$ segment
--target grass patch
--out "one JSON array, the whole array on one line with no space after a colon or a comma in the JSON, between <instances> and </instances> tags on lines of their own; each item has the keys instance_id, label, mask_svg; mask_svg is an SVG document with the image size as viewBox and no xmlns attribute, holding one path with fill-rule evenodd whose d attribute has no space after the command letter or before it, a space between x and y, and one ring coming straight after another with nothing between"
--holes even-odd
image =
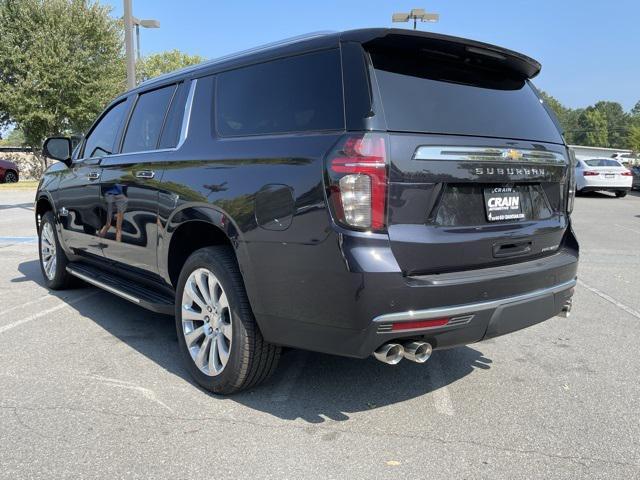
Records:
<instances>
[{"instance_id":1,"label":"grass patch","mask_svg":"<svg viewBox=\"0 0 640 480\"><path fill-rule=\"evenodd\" d=\"M0 183L0 191L17 190L35 190L39 184L38 180L22 180L16 183Z\"/></svg>"}]
</instances>

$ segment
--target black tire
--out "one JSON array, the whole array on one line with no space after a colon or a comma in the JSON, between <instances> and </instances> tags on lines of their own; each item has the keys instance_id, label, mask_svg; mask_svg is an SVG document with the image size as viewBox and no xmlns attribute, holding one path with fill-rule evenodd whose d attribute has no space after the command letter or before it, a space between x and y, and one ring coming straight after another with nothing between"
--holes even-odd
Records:
<instances>
[{"instance_id":1,"label":"black tire","mask_svg":"<svg viewBox=\"0 0 640 480\"><path fill-rule=\"evenodd\" d=\"M189 372L200 386L215 393L227 395L252 387L266 380L275 371L281 352L281 348L266 342L263 338L252 312L235 256L231 248L226 246L218 246L199 249L189 256L182 269L177 285L175 313L176 328L180 352ZM222 371L214 376L206 375L195 363L187 346L182 323L182 300L186 283L191 273L202 268L207 269L215 275L227 296L231 320L233 340L230 347L228 360Z\"/></svg>"},{"instance_id":2,"label":"black tire","mask_svg":"<svg viewBox=\"0 0 640 480\"><path fill-rule=\"evenodd\" d=\"M616 197L621 198L625 197L627 195L627 191L616 191L615 193Z\"/></svg>"},{"instance_id":3,"label":"black tire","mask_svg":"<svg viewBox=\"0 0 640 480\"><path fill-rule=\"evenodd\" d=\"M4 182L7 183L17 183L18 181L18 175L15 171L10 170L5 173Z\"/></svg>"},{"instance_id":4,"label":"black tire","mask_svg":"<svg viewBox=\"0 0 640 480\"><path fill-rule=\"evenodd\" d=\"M67 258L61 246L57 237L53 212L49 211L42 216L40 227L38 234L38 247L41 271L43 276L45 285L52 290L60 290L68 288L72 285L74 278L65 270L68 263ZM52 276L47 275L44 265L43 258L43 250L42 246L43 240L43 231L46 225L50 225L53 233L53 247L55 250L56 265L52 272Z\"/></svg>"}]
</instances>

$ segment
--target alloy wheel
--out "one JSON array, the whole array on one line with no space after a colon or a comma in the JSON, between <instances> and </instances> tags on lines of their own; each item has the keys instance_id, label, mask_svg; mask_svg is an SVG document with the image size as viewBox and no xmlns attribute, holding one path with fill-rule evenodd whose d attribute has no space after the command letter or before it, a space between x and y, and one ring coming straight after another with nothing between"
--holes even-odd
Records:
<instances>
[{"instance_id":1,"label":"alloy wheel","mask_svg":"<svg viewBox=\"0 0 640 480\"><path fill-rule=\"evenodd\" d=\"M182 297L182 329L187 347L194 362L199 369L208 376L216 376L223 371L228 362L232 343L232 327L231 312L227 296L219 280L212 272L205 268L199 268L192 272L187 279Z\"/></svg>"},{"instance_id":2,"label":"alloy wheel","mask_svg":"<svg viewBox=\"0 0 640 480\"><path fill-rule=\"evenodd\" d=\"M46 222L43 226L41 234L41 240L40 244L41 252L41 260L44 272L49 280L53 280L55 276L57 263L55 237L51 223Z\"/></svg>"},{"instance_id":3,"label":"alloy wheel","mask_svg":"<svg viewBox=\"0 0 640 480\"><path fill-rule=\"evenodd\" d=\"M15 173L11 172L7 172L5 176L5 182L8 183L13 183L17 182L17 177Z\"/></svg>"}]
</instances>

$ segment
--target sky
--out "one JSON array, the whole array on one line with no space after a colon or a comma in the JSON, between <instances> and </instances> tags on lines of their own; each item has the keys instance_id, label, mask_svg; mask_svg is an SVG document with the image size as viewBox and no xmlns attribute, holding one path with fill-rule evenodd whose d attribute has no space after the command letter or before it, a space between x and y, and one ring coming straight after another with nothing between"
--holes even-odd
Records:
<instances>
[{"instance_id":1,"label":"sky","mask_svg":"<svg viewBox=\"0 0 640 480\"><path fill-rule=\"evenodd\" d=\"M543 71L533 82L571 108L585 107L599 100L619 101L627 111L640 99L640 0L610 0L606 2L591 0L501 0L431 0L427 1L335 0L308 1L304 0L227 1L219 0L133 0L133 15L139 18L152 18L160 21L160 29L143 29L141 33L142 53L146 54L173 49L212 58L289 37L315 31L394 26L408 28L410 24L391 24L391 14L417 8L440 14L440 22L419 24L419 29L464 37L496 44L524 53L541 62ZM122 16L122 0L100 0L113 6L113 16Z\"/></svg>"}]
</instances>

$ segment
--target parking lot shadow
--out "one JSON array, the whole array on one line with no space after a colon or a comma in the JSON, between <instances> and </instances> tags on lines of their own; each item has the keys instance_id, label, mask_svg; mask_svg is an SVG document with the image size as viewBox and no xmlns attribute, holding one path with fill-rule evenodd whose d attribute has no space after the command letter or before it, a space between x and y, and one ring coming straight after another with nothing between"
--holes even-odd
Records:
<instances>
[{"instance_id":1,"label":"parking lot shadow","mask_svg":"<svg viewBox=\"0 0 640 480\"><path fill-rule=\"evenodd\" d=\"M352 359L296 350L291 351L283 356L277 372L269 382L253 390L234 396L235 401L285 420L301 419L310 423L321 423L329 419L336 421L347 421L352 413L381 408L421 397L444 387L472 373L476 368L489 369L492 361L484 356L477 348L461 347L448 350L436 351L425 364L417 364L406 360L394 366L384 364L374 359ZM427 411L434 404L429 401Z\"/></svg>"},{"instance_id":2,"label":"parking lot shadow","mask_svg":"<svg viewBox=\"0 0 640 480\"><path fill-rule=\"evenodd\" d=\"M285 351L275 374L268 382L254 389L234 395L231 399L247 407L264 412L284 420L301 419L310 423L321 423L329 419L340 421L348 420L352 413L380 408L421 397L446 386L470 374L476 369L489 369L492 362L475 346L434 352L427 364L419 365L406 360L395 366L385 365L372 358L359 360L296 350ZM96 323L116 339L125 343L164 369L196 387L184 366L179 355L173 318L147 311L107 292L99 291L89 299L68 305L84 317ZM33 260L19 264L21 276L11 281L42 283L38 260ZM58 297L64 292L53 292ZM217 396L211 394L213 402ZM64 291L65 295L74 291Z\"/></svg>"}]
</instances>

